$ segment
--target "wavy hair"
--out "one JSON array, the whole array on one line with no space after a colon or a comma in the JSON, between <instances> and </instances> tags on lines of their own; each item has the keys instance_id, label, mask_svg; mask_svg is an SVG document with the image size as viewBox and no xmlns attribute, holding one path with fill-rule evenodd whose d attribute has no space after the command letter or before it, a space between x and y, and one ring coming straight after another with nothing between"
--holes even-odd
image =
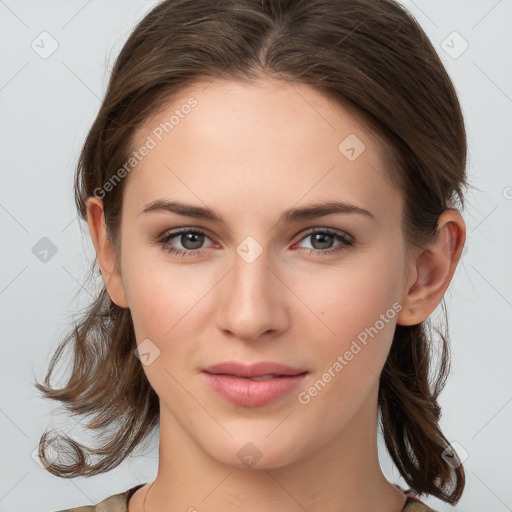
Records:
<instances>
[{"instance_id":1,"label":"wavy hair","mask_svg":"<svg viewBox=\"0 0 512 512\"><path fill-rule=\"evenodd\" d=\"M308 85L349 110L377 134L388 155L387 175L404 196L403 232L408 247L423 247L435 237L439 215L446 209L464 207L467 147L463 116L453 84L433 46L413 15L393 0L164 0L149 11L133 30L115 62L104 99L80 153L75 176L75 202L82 220L87 220L86 201L115 176L134 150L134 134L143 123L189 86L200 81L217 78L248 81L264 76ZM48 471L60 477L92 476L115 468L155 429L159 419L159 398L148 382L139 360L133 354L137 342L129 309L120 308L111 301L103 285L96 298L85 310L53 354L44 383L34 384L44 397L61 402L72 415L93 415L87 426L98 435L108 430L112 435L97 448L88 447L67 436L52 436L46 430L39 441L39 454ZM452 467L442 455L449 445L439 426L441 413L438 398L450 369L448 335L437 330L442 343L437 372L431 375L434 337L430 319L413 326L397 325L392 345L380 378L378 402L381 427L388 452L406 482L418 494L429 494L453 505L460 499L466 482L463 466ZM118 249L124 179L103 196L105 223L110 239ZM50 386L50 378L66 346L70 346L74 361L69 378L61 389ZM56 441L63 444L58 453L70 455L68 463L53 459L46 453ZM98 267L95 259L89 275ZM92 454L99 458L93 463L89 459Z\"/></svg>"}]
</instances>

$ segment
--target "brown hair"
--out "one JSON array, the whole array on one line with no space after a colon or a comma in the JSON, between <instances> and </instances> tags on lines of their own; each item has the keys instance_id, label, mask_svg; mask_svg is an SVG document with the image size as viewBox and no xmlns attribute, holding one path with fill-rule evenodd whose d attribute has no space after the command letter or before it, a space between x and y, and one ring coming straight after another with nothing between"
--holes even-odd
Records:
<instances>
[{"instance_id":1,"label":"brown hair","mask_svg":"<svg viewBox=\"0 0 512 512\"><path fill-rule=\"evenodd\" d=\"M392 0L165 0L152 9L131 33L114 65L105 98L80 154L75 181L75 201L81 217L86 220L86 199L96 194L130 158L137 128L190 85L209 79L251 80L261 75L309 85L363 118L378 134L384 147L392 156L387 172L405 198L403 229L408 247L422 247L436 235L438 218L445 209L464 205L463 188L466 184L466 138L463 117L454 86L426 34L408 11ZM117 467L152 431L159 421L159 400L146 377L139 360L133 354L136 342L130 311L113 304L104 287L54 353L44 384L35 384L45 397L62 402L72 414L93 416L87 428L114 433L98 449L84 446L68 436L57 436L58 441L66 443L75 459L66 464L47 458L45 452L53 442L45 431L40 440L39 453L49 472L62 477L91 476ZM449 348L446 334L439 332L442 342L441 363L435 379L429 375L431 367L432 330L428 320L417 325L397 326L390 352L380 378L379 400L380 424L388 451L404 479L417 494L430 494L454 505L460 499L466 482L462 464L454 468L441 456L449 444L438 425L441 414L438 399L449 371ZM124 179L120 183L103 196L105 221L110 239L118 247ZM50 377L67 344L72 344L73 364L71 374L63 388L51 388ZM94 464L86 460L86 452L100 457Z\"/></svg>"}]
</instances>

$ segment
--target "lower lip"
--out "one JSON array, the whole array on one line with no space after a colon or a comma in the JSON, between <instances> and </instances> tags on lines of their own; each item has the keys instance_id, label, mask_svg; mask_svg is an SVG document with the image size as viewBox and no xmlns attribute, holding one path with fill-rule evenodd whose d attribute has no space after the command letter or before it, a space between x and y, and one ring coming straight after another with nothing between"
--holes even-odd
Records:
<instances>
[{"instance_id":1,"label":"lower lip","mask_svg":"<svg viewBox=\"0 0 512 512\"><path fill-rule=\"evenodd\" d=\"M276 400L295 389L303 380L307 373L291 376L287 376L258 381L226 375L211 374L203 372L210 386L219 394L230 401L238 405L246 407L257 407L265 405Z\"/></svg>"}]
</instances>

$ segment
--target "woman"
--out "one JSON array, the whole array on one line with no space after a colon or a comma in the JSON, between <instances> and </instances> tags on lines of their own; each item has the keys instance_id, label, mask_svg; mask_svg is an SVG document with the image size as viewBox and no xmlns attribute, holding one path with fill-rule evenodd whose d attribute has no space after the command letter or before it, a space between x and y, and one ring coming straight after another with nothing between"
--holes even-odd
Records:
<instances>
[{"instance_id":1,"label":"woman","mask_svg":"<svg viewBox=\"0 0 512 512\"><path fill-rule=\"evenodd\" d=\"M65 438L76 454L76 462L58 460L65 450L44 433L39 452L50 473L67 478L96 475L116 467L159 425L159 465L156 479L107 498L93 510L148 512L163 510L256 511L430 511L418 496L431 495L455 505L464 490L464 469L439 427L438 397L449 369L448 341L443 334L441 364L435 380L431 374L430 350L434 341L428 319L442 300L456 268L465 240L465 224L456 206L464 204L466 141L463 117L452 82L423 30L405 9L391 0L165 0L148 13L134 30L117 59L104 100L82 150L75 183L77 209L89 228L105 288L53 356L45 384L36 384L46 397L63 402L73 414L93 414L89 428L114 433L96 449ZM405 490L384 478L377 456L377 427L381 426L387 449L409 488ZM73 343L75 366L68 382L61 390L50 387L51 374L67 343Z\"/></svg>"}]
</instances>

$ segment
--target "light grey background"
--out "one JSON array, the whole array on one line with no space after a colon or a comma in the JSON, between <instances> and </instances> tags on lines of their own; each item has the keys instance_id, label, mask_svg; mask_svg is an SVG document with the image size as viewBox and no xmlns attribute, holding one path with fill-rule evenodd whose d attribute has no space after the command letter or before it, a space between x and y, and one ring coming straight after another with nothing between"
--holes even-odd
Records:
<instances>
[{"instance_id":1,"label":"light grey background","mask_svg":"<svg viewBox=\"0 0 512 512\"><path fill-rule=\"evenodd\" d=\"M75 316L91 300L92 284L83 282L94 253L85 224L81 235L72 196L73 173L81 146L100 105L112 63L134 25L157 2L138 0L68 0L56 1L0 0L0 37L2 52L0 75L0 148L0 223L3 249L0 253L0 313L2 338L0 416L0 512L47 512L94 503L137 484L151 481L156 475L158 456L157 435L144 455L139 452L110 473L91 478L61 479L48 473L31 457L46 427L61 426L86 441L77 419L59 419L57 404L41 400L31 382L35 376L42 382L52 353ZM467 240L462 259L446 296L453 359L451 375L440 400L443 410L441 425L446 437L467 452L466 468L467 488L458 506L453 508L436 499L424 500L438 511L499 512L512 510L512 269L512 4L511 0L403 0L432 40L455 83L462 105L468 129L470 182L479 190L469 192L466 212ZM388 480L404 485L385 450L381 449L381 462ZM37 250L43 236L51 240L58 252L45 256ZM470 46L462 53L465 39ZM59 45L50 56L52 45Z\"/></svg>"}]
</instances>

